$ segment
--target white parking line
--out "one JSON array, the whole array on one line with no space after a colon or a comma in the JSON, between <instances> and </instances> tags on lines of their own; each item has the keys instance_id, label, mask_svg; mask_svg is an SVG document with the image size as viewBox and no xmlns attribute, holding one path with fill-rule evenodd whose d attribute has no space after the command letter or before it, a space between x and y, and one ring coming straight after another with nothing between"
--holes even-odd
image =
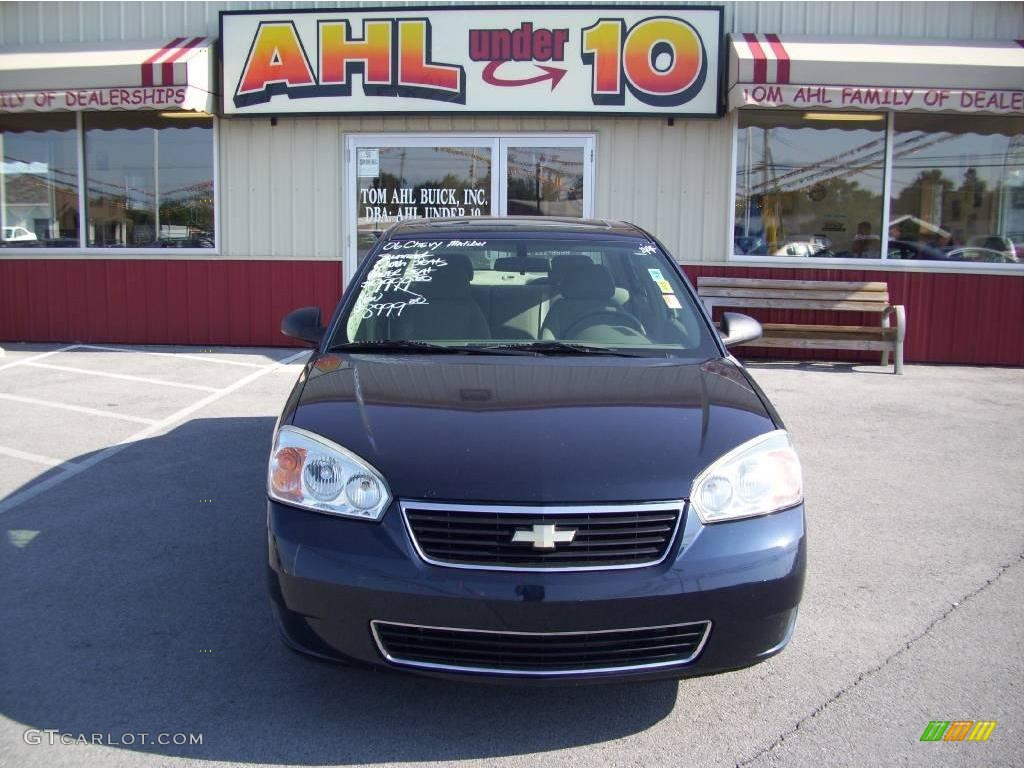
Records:
<instances>
[{"instance_id":1,"label":"white parking line","mask_svg":"<svg viewBox=\"0 0 1024 768\"><path fill-rule=\"evenodd\" d=\"M0 455L3 455L52 467L64 467L64 465L76 466L76 462L58 459L37 454L22 451L8 447L0 446Z\"/></svg>"},{"instance_id":2,"label":"white parking line","mask_svg":"<svg viewBox=\"0 0 1024 768\"><path fill-rule=\"evenodd\" d=\"M48 407L91 415L112 418L131 422L147 424L156 424L155 420L146 418L86 407L52 401L21 396L4 393L0 393L0 399L27 404Z\"/></svg>"},{"instance_id":3,"label":"white parking line","mask_svg":"<svg viewBox=\"0 0 1024 768\"><path fill-rule=\"evenodd\" d=\"M99 345L81 344L78 348L149 355L171 357L176 359L193 360L246 367L259 368L265 368L275 364L273 363L255 363L242 361L226 360L210 357L185 353L164 352Z\"/></svg>"},{"instance_id":4,"label":"white parking line","mask_svg":"<svg viewBox=\"0 0 1024 768\"><path fill-rule=\"evenodd\" d=\"M20 504L115 455L135 442L152 436L171 426L178 421L230 394L265 375L283 367L305 355L309 354L309 350L302 350L275 363L264 366L223 389L204 398L155 423L135 434L74 464L64 472L32 485L0 502L0 513L7 512Z\"/></svg>"},{"instance_id":5,"label":"white parking line","mask_svg":"<svg viewBox=\"0 0 1024 768\"><path fill-rule=\"evenodd\" d=\"M89 375L157 385L183 388L208 392L218 392L218 388L201 385L173 382L164 380L125 374L113 373L105 371L85 369L74 367L42 363L28 362L24 364L30 367L68 372Z\"/></svg>"},{"instance_id":6,"label":"white parking line","mask_svg":"<svg viewBox=\"0 0 1024 768\"><path fill-rule=\"evenodd\" d=\"M78 348L81 345L70 345L61 348L29 357L20 359L0 366L0 371L10 368L31 363L45 358Z\"/></svg>"}]
</instances>

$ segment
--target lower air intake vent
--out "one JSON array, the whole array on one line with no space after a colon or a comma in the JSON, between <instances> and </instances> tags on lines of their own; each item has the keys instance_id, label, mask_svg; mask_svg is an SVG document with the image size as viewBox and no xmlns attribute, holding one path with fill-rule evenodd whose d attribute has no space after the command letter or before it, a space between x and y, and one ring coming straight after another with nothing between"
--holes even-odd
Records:
<instances>
[{"instance_id":1,"label":"lower air intake vent","mask_svg":"<svg viewBox=\"0 0 1024 768\"><path fill-rule=\"evenodd\" d=\"M607 672L682 664L694 659L702 649L710 628L708 621L643 628L584 632L538 633L503 632L432 627L376 621L371 624L375 641L386 659L395 664L430 669L528 676L563 675Z\"/></svg>"}]
</instances>

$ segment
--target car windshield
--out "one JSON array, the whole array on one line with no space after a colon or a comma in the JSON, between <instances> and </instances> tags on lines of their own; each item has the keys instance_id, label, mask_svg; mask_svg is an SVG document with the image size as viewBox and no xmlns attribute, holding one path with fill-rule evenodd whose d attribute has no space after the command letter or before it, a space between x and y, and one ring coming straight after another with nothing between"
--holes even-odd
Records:
<instances>
[{"instance_id":1,"label":"car windshield","mask_svg":"<svg viewBox=\"0 0 1024 768\"><path fill-rule=\"evenodd\" d=\"M555 238L539 235L455 240L445 236L433 240L397 239L385 240L371 257L371 264L331 339L331 348L364 345L381 349L414 348L414 343L482 351L488 348L552 354L583 354L617 350L625 354L658 356L677 355L710 357L718 352L709 332L680 277L658 245L645 237Z\"/></svg>"}]
</instances>

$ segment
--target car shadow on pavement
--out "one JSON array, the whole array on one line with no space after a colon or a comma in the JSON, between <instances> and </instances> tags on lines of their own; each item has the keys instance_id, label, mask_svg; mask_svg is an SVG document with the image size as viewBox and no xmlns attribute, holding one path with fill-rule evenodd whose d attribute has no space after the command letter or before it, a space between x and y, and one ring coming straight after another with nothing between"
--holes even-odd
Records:
<instances>
[{"instance_id":1,"label":"car shadow on pavement","mask_svg":"<svg viewBox=\"0 0 1024 768\"><path fill-rule=\"evenodd\" d=\"M0 515L5 537L0 542L0 663L0 712L25 729L56 729L70 736L102 734L106 742L149 754L241 762L306 764L452 760L524 754L613 740L647 729L673 711L678 689L676 682L572 687L508 687L443 681L353 669L311 660L287 650L278 638L267 595L264 470L273 418L215 418L193 420L164 435L135 443L88 470ZM160 734L202 734L202 744L156 744ZM19 749L90 749L82 746L29 746L19 743Z\"/></svg>"},{"instance_id":2,"label":"car shadow on pavement","mask_svg":"<svg viewBox=\"0 0 1024 768\"><path fill-rule=\"evenodd\" d=\"M764 370L785 370L811 372L828 373L883 375L893 376L893 364L882 366L876 363L839 361L807 361L785 360L770 360L762 358L742 360L744 366L751 371Z\"/></svg>"}]
</instances>

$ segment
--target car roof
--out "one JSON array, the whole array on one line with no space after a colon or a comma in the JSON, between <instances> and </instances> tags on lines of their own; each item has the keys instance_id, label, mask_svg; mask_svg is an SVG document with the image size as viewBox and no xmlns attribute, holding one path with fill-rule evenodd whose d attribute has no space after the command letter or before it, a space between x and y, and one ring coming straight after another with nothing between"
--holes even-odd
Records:
<instances>
[{"instance_id":1,"label":"car roof","mask_svg":"<svg viewBox=\"0 0 1024 768\"><path fill-rule=\"evenodd\" d=\"M650 238L647 233L631 223L601 219L585 219L565 217L547 217L507 216L503 217L461 217L455 218L409 219L391 226L384 234L383 238L414 236L431 237L442 235L464 236L479 233L499 233L512 236L527 234L557 235L566 234L585 234L603 236L625 236Z\"/></svg>"}]
</instances>

